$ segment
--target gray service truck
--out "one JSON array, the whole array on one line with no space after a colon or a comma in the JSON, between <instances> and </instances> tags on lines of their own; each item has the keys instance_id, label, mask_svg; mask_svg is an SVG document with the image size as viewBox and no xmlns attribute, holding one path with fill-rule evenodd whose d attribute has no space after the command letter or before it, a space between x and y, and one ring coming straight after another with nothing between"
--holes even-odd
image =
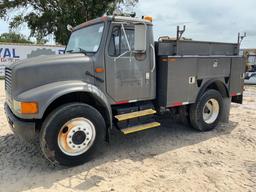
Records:
<instances>
[{"instance_id":1,"label":"gray service truck","mask_svg":"<svg viewBox=\"0 0 256 192\"><path fill-rule=\"evenodd\" d=\"M176 39L163 37L155 42L153 37L152 22L150 17L139 18L116 16L105 16L87 22L73 28L64 55L41 56L16 62L6 67L5 84L6 95L5 112L11 128L18 135L28 140L33 140L39 135L41 149L46 158L55 163L70 166L81 164L91 159L99 147L109 140L110 131L115 128L126 134L161 126L157 117L171 118L175 113L187 117L192 127L200 131L209 131L216 127L219 122L228 120L230 102L242 103L244 68L243 59L239 54L239 44L191 41L193 40L180 40L180 30Z\"/></svg>"}]
</instances>

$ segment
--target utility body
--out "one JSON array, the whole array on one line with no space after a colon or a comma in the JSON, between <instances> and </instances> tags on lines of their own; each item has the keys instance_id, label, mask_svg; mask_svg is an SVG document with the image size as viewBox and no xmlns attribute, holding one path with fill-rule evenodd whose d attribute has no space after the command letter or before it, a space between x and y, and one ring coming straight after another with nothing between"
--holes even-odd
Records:
<instances>
[{"instance_id":1,"label":"utility body","mask_svg":"<svg viewBox=\"0 0 256 192\"><path fill-rule=\"evenodd\" d=\"M154 41L152 20L150 17L138 18L115 16L105 16L82 24L72 29L72 33L64 55L44 56L23 60L12 64L6 68L5 75L6 102L5 109L8 120L13 131L28 140L35 140L35 134L39 134L41 148L46 158L55 163L71 166L87 162L104 142L110 140L109 134L112 129L117 129L126 134L160 126L159 117L171 118L176 114L188 120L191 126L200 131L208 131L216 127L220 121L228 121L230 102L242 103L244 70L243 57L239 56L239 44L191 41L193 40L181 40L179 30L175 39L167 37L160 37L158 41Z\"/></svg>"}]
</instances>

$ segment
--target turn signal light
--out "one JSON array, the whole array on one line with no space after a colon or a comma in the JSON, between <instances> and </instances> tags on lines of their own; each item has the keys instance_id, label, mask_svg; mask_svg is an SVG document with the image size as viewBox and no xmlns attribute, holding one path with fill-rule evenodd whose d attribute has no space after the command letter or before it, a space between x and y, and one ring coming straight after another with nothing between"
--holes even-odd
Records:
<instances>
[{"instance_id":1,"label":"turn signal light","mask_svg":"<svg viewBox=\"0 0 256 192\"><path fill-rule=\"evenodd\" d=\"M14 99L13 104L14 110L21 114L34 114L38 113L38 103L36 102L23 102L15 101Z\"/></svg>"},{"instance_id":2,"label":"turn signal light","mask_svg":"<svg viewBox=\"0 0 256 192\"><path fill-rule=\"evenodd\" d=\"M38 104L35 102L21 102L21 113L24 114L34 114L38 112Z\"/></svg>"}]
</instances>

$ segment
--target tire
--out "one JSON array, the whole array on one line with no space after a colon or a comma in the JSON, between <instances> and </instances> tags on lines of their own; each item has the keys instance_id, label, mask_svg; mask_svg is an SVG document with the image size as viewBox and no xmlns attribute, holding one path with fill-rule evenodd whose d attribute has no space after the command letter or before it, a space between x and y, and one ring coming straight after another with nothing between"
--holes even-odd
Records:
<instances>
[{"instance_id":1,"label":"tire","mask_svg":"<svg viewBox=\"0 0 256 192\"><path fill-rule=\"evenodd\" d=\"M105 134L106 127L105 122L101 114L94 108L86 104L80 103L70 103L59 107L49 114L43 123L40 133L40 146L43 153L45 157L53 163L62 165L67 166L74 166L82 164L92 159L93 158L98 147L102 146L104 144Z\"/></svg>"},{"instance_id":2,"label":"tire","mask_svg":"<svg viewBox=\"0 0 256 192\"><path fill-rule=\"evenodd\" d=\"M221 95L218 91L210 89L203 93L197 101L197 102L191 105L189 111L189 116L192 127L200 131L209 131L215 128L218 124L220 120L221 114L222 116L223 106L223 99Z\"/></svg>"}]
</instances>

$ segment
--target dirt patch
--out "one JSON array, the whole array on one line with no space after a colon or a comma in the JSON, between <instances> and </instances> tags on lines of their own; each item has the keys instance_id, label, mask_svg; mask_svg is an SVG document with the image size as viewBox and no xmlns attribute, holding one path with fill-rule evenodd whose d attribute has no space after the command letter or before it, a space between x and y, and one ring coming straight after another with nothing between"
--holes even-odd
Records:
<instances>
[{"instance_id":1,"label":"dirt patch","mask_svg":"<svg viewBox=\"0 0 256 192\"><path fill-rule=\"evenodd\" d=\"M256 191L256 126L255 122L256 116L256 87L246 87L244 105L232 105L230 123L221 125L215 131L204 133L199 133L188 127L177 124L169 123L162 127L135 134L124 136L117 132L112 133L111 138L111 143L102 147L103 154L93 161L78 167L72 168L55 167L51 165L42 156L37 146L32 146L21 141L13 135L9 128L3 110L4 98L4 83L0 79L0 191L10 192L27 191L119 191L232 191Z\"/></svg>"}]
</instances>

